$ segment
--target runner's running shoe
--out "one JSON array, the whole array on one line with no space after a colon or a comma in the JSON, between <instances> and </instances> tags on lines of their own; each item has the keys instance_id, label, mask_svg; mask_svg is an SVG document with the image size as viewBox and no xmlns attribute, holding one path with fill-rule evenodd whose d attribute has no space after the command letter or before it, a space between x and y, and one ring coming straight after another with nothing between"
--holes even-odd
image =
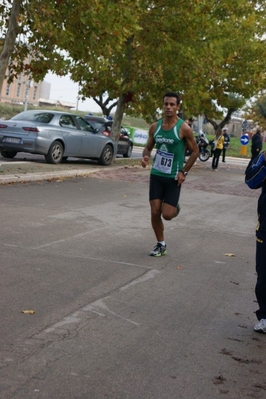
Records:
<instances>
[{"instance_id":1,"label":"runner's running shoe","mask_svg":"<svg viewBox=\"0 0 266 399\"><path fill-rule=\"evenodd\" d=\"M261 319L258 324L257 323L254 327L254 329L256 332L265 333L266 333L266 319Z\"/></svg>"},{"instance_id":2,"label":"runner's running shoe","mask_svg":"<svg viewBox=\"0 0 266 399\"><path fill-rule=\"evenodd\" d=\"M161 243L157 243L153 250L153 251L150 252L150 256L158 257L162 256L166 254L166 245L162 245Z\"/></svg>"}]
</instances>

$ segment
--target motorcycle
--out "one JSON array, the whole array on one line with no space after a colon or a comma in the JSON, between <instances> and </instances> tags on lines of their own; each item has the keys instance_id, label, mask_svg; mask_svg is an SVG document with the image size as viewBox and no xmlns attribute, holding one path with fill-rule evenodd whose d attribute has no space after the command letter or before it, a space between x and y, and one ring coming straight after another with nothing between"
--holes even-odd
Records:
<instances>
[{"instance_id":1,"label":"motorcycle","mask_svg":"<svg viewBox=\"0 0 266 399\"><path fill-rule=\"evenodd\" d=\"M196 142L198 146L199 150L199 158L202 162L206 162L210 157L211 153L209 149L207 148L209 144L209 142L205 134L203 133L202 133L196 138ZM185 154L185 156L189 156L191 153L192 152L188 149L186 149Z\"/></svg>"}]
</instances>

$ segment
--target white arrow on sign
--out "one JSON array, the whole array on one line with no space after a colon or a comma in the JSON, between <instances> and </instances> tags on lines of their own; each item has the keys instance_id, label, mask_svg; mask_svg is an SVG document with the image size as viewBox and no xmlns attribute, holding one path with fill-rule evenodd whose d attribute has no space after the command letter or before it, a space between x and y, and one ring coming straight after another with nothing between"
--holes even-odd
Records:
<instances>
[{"instance_id":1,"label":"white arrow on sign","mask_svg":"<svg viewBox=\"0 0 266 399\"><path fill-rule=\"evenodd\" d=\"M243 135L242 137L241 135L240 141L242 145L247 145L249 142L249 137L245 135Z\"/></svg>"}]
</instances>

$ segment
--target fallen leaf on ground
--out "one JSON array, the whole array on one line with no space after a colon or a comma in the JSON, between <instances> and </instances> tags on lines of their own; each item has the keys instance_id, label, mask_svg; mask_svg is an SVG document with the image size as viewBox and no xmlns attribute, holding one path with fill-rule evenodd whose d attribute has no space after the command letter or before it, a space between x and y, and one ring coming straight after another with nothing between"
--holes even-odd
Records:
<instances>
[{"instance_id":1,"label":"fallen leaf on ground","mask_svg":"<svg viewBox=\"0 0 266 399\"><path fill-rule=\"evenodd\" d=\"M219 384L223 384L226 380L225 376L224 378L223 375L220 375L215 377L214 376L213 383L217 385Z\"/></svg>"},{"instance_id":2,"label":"fallen leaf on ground","mask_svg":"<svg viewBox=\"0 0 266 399\"><path fill-rule=\"evenodd\" d=\"M23 310L22 313L27 314L32 314L30 315L35 314L35 311L33 310Z\"/></svg>"},{"instance_id":3,"label":"fallen leaf on ground","mask_svg":"<svg viewBox=\"0 0 266 399\"><path fill-rule=\"evenodd\" d=\"M235 257L235 255L231 253L226 253L223 255L230 257Z\"/></svg>"},{"instance_id":4,"label":"fallen leaf on ground","mask_svg":"<svg viewBox=\"0 0 266 399\"><path fill-rule=\"evenodd\" d=\"M177 266L178 271L179 270L183 270L183 267L181 266Z\"/></svg>"}]
</instances>

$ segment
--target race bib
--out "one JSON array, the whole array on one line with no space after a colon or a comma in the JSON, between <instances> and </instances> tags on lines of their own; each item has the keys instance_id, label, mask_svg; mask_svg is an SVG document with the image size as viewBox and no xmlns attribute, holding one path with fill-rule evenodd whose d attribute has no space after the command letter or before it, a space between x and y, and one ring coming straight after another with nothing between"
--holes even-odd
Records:
<instances>
[{"instance_id":1,"label":"race bib","mask_svg":"<svg viewBox=\"0 0 266 399\"><path fill-rule=\"evenodd\" d=\"M157 150L155 159L154 163L153 168L159 171L167 174L171 174L174 156L174 154L163 151Z\"/></svg>"}]
</instances>

